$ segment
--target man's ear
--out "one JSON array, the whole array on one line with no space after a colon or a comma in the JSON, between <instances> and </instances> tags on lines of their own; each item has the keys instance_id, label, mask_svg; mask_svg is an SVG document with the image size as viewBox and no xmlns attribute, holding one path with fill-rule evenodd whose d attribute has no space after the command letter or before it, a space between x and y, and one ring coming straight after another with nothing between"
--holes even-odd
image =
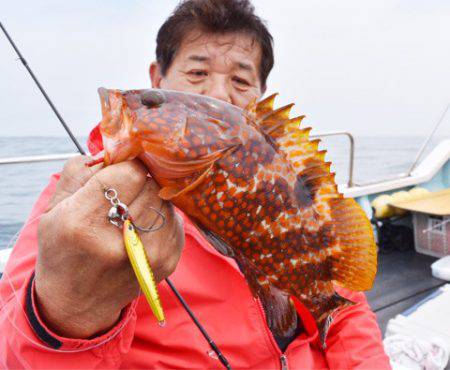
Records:
<instances>
[{"instance_id":1,"label":"man's ear","mask_svg":"<svg viewBox=\"0 0 450 370\"><path fill-rule=\"evenodd\" d=\"M155 61L150 64L149 71L152 88L160 88L161 81L163 76L162 77L161 69L158 63Z\"/></svg>"},{"instance_id":2,"label":"man's ear","mask_svg":"<svg viewBox=\"0 0 450 370\"><path fill-rule=\"evenodd\" d=\"M264 85L261 89L261 93L260 97L262 97L266 92L266 85Z\"/></svg>"}]
</instances>

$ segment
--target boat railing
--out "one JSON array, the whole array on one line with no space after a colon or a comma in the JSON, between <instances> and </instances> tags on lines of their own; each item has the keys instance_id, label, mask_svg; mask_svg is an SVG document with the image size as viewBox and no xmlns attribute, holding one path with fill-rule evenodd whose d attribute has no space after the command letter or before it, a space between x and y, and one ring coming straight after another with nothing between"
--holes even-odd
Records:
<instances>
[{"instance_id":1,"label":"boat railing","mask_svg":"<svg viewBox=\"0 0 450 370\"><path fill-rule=\"evenodd\" d=\"M26 163L45 162L65 160L80 154L76 153L64 153L62 154L56 154L42 155L0 158L0 165L20 164ZM350 187L354 185L353 180L354 158L354 146L355 140L351 133L343 131L332 131L328 132L319 133L310 136L313 138L320 138L334 136L347 136L349 139L350 148L349 153L349 168L347 186Z\"/></svg>"},{"instance_id":2,"label":"boat railing","mask_svg":"<svg viewBox=\"0 0 450 370\"><path fill-rule=\"evenodd\" d=\"M74 153L63 153L61 154L40 155L28 156L13 157L5 158L0 158L0 165L17 164L29 163L42 162L47 162L65 160L69 159L80 154Z\"/></svg>"},{"instance_id":3,"label":"boat railing","mask_svg":"<svg viewBox=\"0 0 450 370\"><path fill-rule=\"evenodd\" d=\"M311 139L318 138L328 137L335 136L344 136L348 137L349 141L350 148L349 153L348 178L347 183L347 187L351 187L355 185L353 179L354 164L355 150L355 141L353 136L351 133L344 131L331 131L327 132L319 133L311 135Z\"/></svg>"},{"instance_id":4,"label":"boat railing","mask_svg":"<svg viewBox=\"0 0 450 370\"><path fill-rule=\"evenodd\" d=\"M42 155L0 158L0 165L16 164L25 163L46 162L55 161L66 160L74 156L79 155L78 153L64 153L62 154L56 154ZM354 138L351 133L344 131L332 131L328 132L318 133L310 136L313 138L320 138L334 136L347 136L349 139L350 148L349 153L349 168L347 186L349 187L354 186L353 180L354 158L354 150L355 142Z\"/></svg>"},{"instance_id":5,"label":"boat railing","mask_svg":"<svg viewBox=\"0 0 450 370\"><path fill-rule=\"evenodd\" d=\"M421 157L432 137L433 137L441 123L442 123L450 107L450 103L449 102L447 106L432 129L430 133L422 145L413 163L410 167L408 171L405 173L406 177L411 175L412 172L416 167Z\"/></svg>"}]
</instances>

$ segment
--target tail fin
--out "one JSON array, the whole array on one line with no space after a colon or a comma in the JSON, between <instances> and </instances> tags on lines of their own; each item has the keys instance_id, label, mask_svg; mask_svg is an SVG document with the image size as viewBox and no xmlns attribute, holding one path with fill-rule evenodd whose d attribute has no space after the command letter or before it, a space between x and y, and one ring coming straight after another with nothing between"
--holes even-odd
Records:
<instances>
[{"instance_id":1,"label":"tail fin","mask_svg":"<svg viewBox=\"0 0 450 370\"><path fill-rule=\"evenodd\" d=\"M371 224L362 208L351 198L343 199L330 199L331 212L335 233L335 243L338 247L336 251L332 253L332 278L339 284L349 289L359 291L367 290L371 289L374 281L377 269L377 252Z\"/></svg>"}]
</instances>

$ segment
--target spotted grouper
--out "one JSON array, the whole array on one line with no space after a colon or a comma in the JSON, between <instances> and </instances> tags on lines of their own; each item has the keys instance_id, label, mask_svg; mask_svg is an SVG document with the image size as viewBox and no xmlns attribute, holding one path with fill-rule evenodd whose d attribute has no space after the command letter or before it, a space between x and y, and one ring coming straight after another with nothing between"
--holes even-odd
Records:
<instances>
[{"instance_id":1,"label":"spotted grouper","mask_svg":"<svg viewBox=\"0 0 450 370\"><path fill-rule=\"evenodd\" d=\"M259 102L253 102L244 110L228 103L204 96L164 90L136 90L124 91L100 88L100 93L103 117L100 126L104 147L104 165L137 158L141 159L161 189L159 194L162 199L170 201L190 217L219 251L235 259L242 271L253 294L260 299L264 308L268 325L274 334L280 337L289 337L295 332L297 317L293 301L301 302L309 311L315 320L324 345L327 330L337 310L354 304L335 292L335 284L357 291L367 290L372 287L377 267L377 257L372 228L364 212L353 199L345 198L338 192L334 174L329 171L331 163L324 160L326 151L318 149L319 140L309 140L310 128L301 128L302 117L288 118L292 104L277 109L273 108L275 94Z\"/></svg>"}]
</instances>

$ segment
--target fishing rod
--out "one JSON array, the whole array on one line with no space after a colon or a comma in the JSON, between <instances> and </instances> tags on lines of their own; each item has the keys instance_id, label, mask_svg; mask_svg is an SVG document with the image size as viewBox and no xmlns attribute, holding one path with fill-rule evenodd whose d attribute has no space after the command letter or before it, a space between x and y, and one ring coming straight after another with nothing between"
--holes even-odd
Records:
<instances>
[{"instance_id":1,"label":"fishing rod","mask_svg":"<svg viewBox=\"0 0 450 370\"><path fill-rule=\"evenodd\" d=\"M86 155L85 151L77 140L64 120L31 69L1 22L0 23L0 27L22 63L25 67L55 114L81 155ZM165 280L179 301L210 346L226 369L231 369L231 366L216 344L208 334L195 315L174 285L170 279L166 278Z\"/></svg>"},{"instance_id":2,"label":"fishing rod","mask_svg":"<svg viewBox=\"0 0 450 370\"><path fill-rule=\"evenodd\" d=\"M36 84L46 100L50 106L71 139L76 146L78 150L82 155L86 154L84 150L76 139L58 111L44 89L38 80L29 66L27 62L18 49L10 36L0 21L0 27L17 54L20 60L27 70Z\"/></svg>"}]
</instances>

